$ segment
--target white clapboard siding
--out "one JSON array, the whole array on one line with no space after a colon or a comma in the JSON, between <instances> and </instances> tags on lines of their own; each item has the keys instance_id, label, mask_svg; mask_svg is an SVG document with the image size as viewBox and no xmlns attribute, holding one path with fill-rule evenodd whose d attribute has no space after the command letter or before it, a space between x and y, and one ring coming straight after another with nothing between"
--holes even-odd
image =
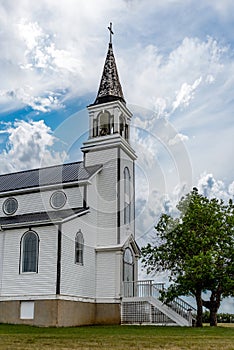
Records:
<instances>
[{"instance_id":1,"label":"white clapboard siding","mask_svg":"<svg viewBox=\"0 0 234 350\"><path fill-rule=\"evenodd\" d=\"M5 241L4 248L5 252L3 262L2 283L1 296L8 296L39 295L56 294L57 255L57 227L53 226L45 227L35 228L40 240L39 245L39 258L38 273L20 273L20 243L23 235L27 230L20 229L14 230L5 231Z\"/></svg>"},{"instance_id":2,"label":"white clapboard siding","mask_svg":"<svg viewBox=\"0 0 234 350\"><path fill-rule=\"evenodd\" d=\"M50 201L51 195L57 190L47 190L49 191L44 191L33 193L24 194L12 196L17 199L18 203L18 209L14 215L19 215L27 213L40 212L54 210L51 206ZM77 207L83 207L83 193L84 191L83 186L79 187L75 186L77 187L72 187L63 189L63 191L66 195L67 199L66 203L62 209L67 209ZM2 197L4 198L0 198L0 216L6 216L3 210L3 204L7 197Z\"/></svg>"},{"instance_id":3,"label":"white clapboard siding","mask_svg":"<svg viewBox=\"0 0 234 350\"><path fill-rule=\"evenodd\" d=\"M2 284L3 268L3 264L5 252L4 248L5 244L5 234L7 234L3 231L1 231L0 234L0 294L1 296Z\"/></svg>"},{"instance_id":4,"label":"white clapboard siding","mask_svg":"<svg viewBox=\"0 0 234 350\"><path fill-rule=\"evenodd\" d=\"M114 148L104 149L92 151L90 151L85 154L85 165L88 166L94 165L97 164L108 165L106 164L112 161L112 160L116 160L118 151L117 147Z\"/></svg>"},{"instance_id":5,"label":"white clapboard siding","mask_svg":"<svg viewBox=\"0 0 234 350\"><path fill-rule=\"evenodd\" d=\"M112 251L106 252L98 252L96 262L97 260L96 270L97 286L96 295L97 299L113 299L117 297L116 293L119 275L117 277L117 272L119 272L118 266L116 266L116 252Z\"/></svg>"},{"instance_id":6,"label":"white clapboard siding","mask_svg":"<svg viewBox=\"0 0 234 350\"><path fill-rule=\"evenodd\" d=\"M97 176L95 176L92 180L92 184L88 186L87 187L87 205L89 209L89 214L82 217L79 219L81 220L83 219L87 224L89 228L89 231L95 240L94 246L95 245L96 247L97 243L97 231L98 213L97 184Z\"/></svg>"},{"instance_id":7,"label":"white clapboard siding","mask_svg":"<svg viewBox=\"0 0 234 350\"><path fill-rule=\"evenodd\" d=\"M95 234L90 228L85 219L90 214L86 214L80 218L75 219L62 225L62 239L61 278L61 294L66 295L84 298L95 298L95 243L96 239ZM82 231L84 239L84 265L75 264L75 241L76 233L80 230Z\"/></svg>"},{"instance_id":8,"label":"white clapboard siding","mask_svg":"<svg viewBox=\"0 0 234 350\"><path fill-rule=\"evenodd\" d=\"M118 201L117 192L117 159L113 158L112 160L104 164L102 171L97 175L98 195L98 220L97 224L98 228L98 245L105 245L116 244L117 238L117 205Z\"/></svg>"}]
</instances>

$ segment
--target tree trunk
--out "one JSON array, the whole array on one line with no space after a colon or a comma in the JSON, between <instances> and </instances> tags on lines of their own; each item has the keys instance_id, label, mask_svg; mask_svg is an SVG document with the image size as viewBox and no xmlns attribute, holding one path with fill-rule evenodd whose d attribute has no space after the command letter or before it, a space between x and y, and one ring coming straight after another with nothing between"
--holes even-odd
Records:
<instances>
[{"instance_id":1,"label":"tree trunk","mask_svg":"<svg viewBox=\"0 0 234 350\"><path fill-rule=\"evenodd\" d=\"M210 326L217 326L217 307L211 307L210 310Z\"/></svg>"},{"instance_id":2,"label":"tree trunk","mask_svg":"<svg viewBox=\"0 0 234 350\"><path fill-rule=\"evenodd\" d=\"M221 288L219 287L217 291L212 291L212 293L210 299L210 326L217 326L217 313L220 306L221 298Z\"/></svg>"},{"instance_id":3,"label":"tree trunk","mask_svg":"<svg viewBox=\"0 0 234 350\"><path fill-rule=\"evenodd\" d=\"M196 297L197 309L197 314L196 327L203 327L202 318L203 313L202 302L201 291L197 291L195 297Z\"/></svg>"},{"instance_id":4,"label":"tree trunk","mask_svg":"<svg viewBox=\"0 0 234 350\"><path fill-rule=\"evenodd\" d=\"M209 301L206 301L202 300L203 306L204 306L209 309L210 313L210 326L217 326L217 313L220 306L221 298L221 288L219 288L218 291L212 291Z\"/></svg>"}]
</instances>

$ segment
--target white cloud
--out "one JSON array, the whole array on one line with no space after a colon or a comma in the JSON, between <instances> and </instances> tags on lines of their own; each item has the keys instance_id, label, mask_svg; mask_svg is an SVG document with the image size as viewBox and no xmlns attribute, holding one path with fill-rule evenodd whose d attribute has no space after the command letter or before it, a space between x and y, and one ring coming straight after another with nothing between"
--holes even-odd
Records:
<instances>
[{"instance_id":1,"label":"white cloud","mask_svg":"<svg viewBox=\"0 0 234 350\"><path fill-rule=\"evenodd\" d=\"M217 180L212 174L202 173L198 182L198 183L197 187L200 193L208 197L209 198L218 198L227 201L233 196L232 192L234 187L234 182L233 182L228 186L221 180Z\"/></svg>"},{"instance_id":2,"label":"white cloud","mask_svg":"<svg viewBox=\"0 0 234 350\"><path fill-rule=\"evenodd\" d=\"M56 140L52 134L50 129L42 120L37 122L29 121L30 122L22 121L17 121L12 125L8 125L1 132L8 135L7 147L0 154L1 169L0 170L1 173L11 172L56 164L62 163L67 156L64 152L56 152L51 148L55 144Z\"/></svg>"},{"instance_id":3,"label":"white cloud","mask_svg":"<svg viewBox=\"0 0 234 350\"><path fill-rule=\"evenodd\" d=\"M45 112L61 106L64 99L82 96L84 94L96 91L108 40L108 32L99 23L106 23L105 17L110 19L109 13L116 9L116 17L122 10L123 2L117 4L113 0L107 4L105 0L100 0L95 4L89 0L79 2L70 0L68 5L66 0L58 2L54 0L42 1L33 4L27 0L19 0L20 5L16 7L9 3L0 4L0 19L1 27L0 40L1 58L1 65L0 100L6 110L20 108L24 105L28 105L34 109ZM56 103L49 101L53 95L57 97ZM102 40L105 35L106 41ZM100 69L96 70L98 65Z\"/></svg>"},{"instance_id":4,"label":"white cloud","mask_svg":"<svg viewBox=\"0 0 234 350\"><path fill-rule=\"evenodd\" d=\"M65 0L58 2L54 0L47 1L43 0L33 5L27 0L20 0L21 6L15 7L10 4L0 5L0 19L5 39L0 41L0 46L2 54L2 60L8 63L7 76L3 73L0 89L4 92L5 99L9 100L9 109L12 96L19 101L20 105L29 103L32 108L38 110L38 104L28 102L35 99L40 100L40 111L48 111L53 108L59 108L64 99L97 91L98 83L100 77L108 40L108 34L106 28L108 23L107 18L112 18L116 29L115 48L120 75L126 98L130 103L137 103L155 110L159 116L171 114L179 107L188 107L202 87L216 81L217 75L223 67L222 56L227 48L221 45L212 38L200 39L193 37L186 37L186 31L180 41L175 40L176 46L168 47L164 50L159 46L161 37L153 35L157 28L151 25L152 34L146 31L151 20L151 13L160 19L160 11L164 11L168 4L174 8L177 2L166 1L160 4L151 1L149 6L140 1L132 1L130 5L124 1L119 2L100 0L94 3L89 0L77 2L70 0L69 6ZM140 28L146 30L145 35L152 35L149 45L140 41ZM52 95L57 97L58 103L48 104L48 100ZM135 16L140 21L132 21L133 11ZM183 6L183 2L178 2L179 8ZM21 96L29 94L28 98L21 98ZM22 94L18 93L19 89L24 90ZM29 93L27 86L32 86ZM6 45L11 48L6 51ZM120 45L126 45L123 50ZM47 94L48 90L53 94Z\"/></svg>"},{"instance_id":5,"label":"white cloud","mask_svg":"<svg viewBox=\"0 0 234 350\"><path fill-rule=\"evenodd\" d=\"M189 139L188 136L184 135L180 133L179 133L172 139L171 139L168 141L169 145L173 146L173 145L177 144L182 141L183 142L187 141Z\"/></svg>"},{"instance_id":6,"label":"white cloud","mask_svg":"<svg viewBox=\"0 0 234 350\"><path fill-rule=\"evenodd\" d=\"M18 25L19 35L25 42L28 50L30 51L38 47L39 41L45 41L42 39L46 38L41 28L38 24L37 22L33 23L31 22L27 22L27 20L23 19L22 19Z\"/></svg>"},{"instance_id":7,"label":"white cloud","mask_svg":"<svg viewBox=\"0 0 234 350\"><path fill-rule=\"evenodd\" d=\"M178 215L178 212L176 206L181 198L193 188L181 183L174 187L173 192L165 193L159 190L146 188L148 187L143 185L144 191L137 191L136 204L136 211L139 216L137 216L138 240L140 245L145 245L148 241L152 241L153 237L154 227L162 213L165 213L173 216ZM193 183L198 189L200 193L210 198L218 198L226 201L234 195L234 182L229 185L229 187L225 185L223 181L215 179L212 174L203 173L197 183ZM141 182L138 178L137 186L144 184L143 178L142 176Z\"/></svg>"},{"instance_id":8,"label":"white cloud","mask_svg":"<svg viewBox=\"0 0 234 350\"><path fill-rule=\"evenodd\" d=\"M24 19L18 24L20 38L22 38L26 45L25 57L26 61L21 67L24 69L37 69L50 70L58 72L61 74L60 69L66 70L75 74L79 73L81 69L81 62L76 58L72 56L71 52L63 49L57 49L54 41L55 37L44 32L37 22L30 22Z\"/></svg>"},{"instance_id":9,"label":"white cloud","mask_svg":"<svg viewBox=\"0 0 234 350\"><path fill-rule=\"evenodd\" d=\"M31 86L24 86L23 88L19 87L13 91L3 91L5 90L0 91L0 96L2 99L6 98L10 98L14 100L16 100L23 106L25 105L31 107L33 110L38 111L45 112L50 111L53 109L63 108L63 105L59 99L61 95L61 93L55 93L52 91L45 91L43 92L44 96L36 96L34 95L34 91L35 89Z\"/></svg>"},{"instance_id":10,"label":"white cloud","mask_svg":"<svg viewBox=\"0 0 234 350\"><path fill-rule=\"evenodd\" d=\"M156 137L153 137L153 135L138 127L134 127L136 128L132 128L131 141L134 145L135 152L136 152L138 156L139 162L141 164L142 168L146 168L148 169L152 168L156 160L157 154L158 154L157 147L158 141Z\"/></svg>"},{"instance_id":11,"label":"white cloud","mask_svg":"<svg viewBox=\"0 0 234 350\"><path fill-rule=\"evenodd\" d=\"M192 98L194 98L194 93L197 87L201 84L202 80L202 77L196 79L194 83L192 85L185 83L183 83L179 91L177 92L175 101L172 104L172 113L179 107L188 106Z\"/></svg>"},{"instance_id":12,"label":"white cloud","mask_svg":"<svg viewBox=\"0 0 234 350\"><path fill-rule=\"evenodd\" d=\"M148 176L148 169L144 168L144 171L137 171L136 192L136 217L137 239L140 246L147 244L147 242L152 241L154 236L154 227L162 213L165 213L174 216L178 215L178 211L176 207L181 198L192 190L192 187L197 187L199 192L209 198L214 198L223 199L226 203L231 197L233 200L234 194L234 181L228 186L221 180L216 178L211 174L203 173L198 180L188 187L188 183L178 183L170 192L165 192L163 188L156 186L156 182L150 184L150 180Z\"/></svg>"},{"instance_id":13,"label":"white cloud","mask_svg":"<svg viewBox=\"0 0 234 350\"><path fill-rule=\"evenodd\" d=\"M206 87L210 86L213 88L215 84L210 84L215 82L221 72L227 73L223 63L228 48L220 44L215 40L209 37L204 40L200 40L197 38L188 38L186 37L177 47L168 53L162 54L156 46L152 45L144 47L139 47L139 45L131 50L128 54L126 61L131 63L131 69L126 65L122 67L122 71L126 77L125 88L127 95L127 99L134 103L135 101L140 102L142 106L155 110L159 115L168 116L173 114L178 107L188 107L197 94L200 98L200 91Z\"/></svg>"}]
</instances>

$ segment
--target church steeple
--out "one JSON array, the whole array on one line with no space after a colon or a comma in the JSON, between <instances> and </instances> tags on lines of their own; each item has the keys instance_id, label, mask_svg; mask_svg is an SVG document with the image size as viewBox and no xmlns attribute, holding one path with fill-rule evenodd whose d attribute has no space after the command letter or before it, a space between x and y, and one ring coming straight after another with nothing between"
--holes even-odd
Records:
<instances>
[{"instance_id":1,"label":"church steeple","mask_svg":"<svg viewBox=\"0 0 234 350\"><path fill-rule=\"evenodd\" d=\"M89 116L89 140L95 140L95 147L103 142L105 143L109 137L110 137L113 142L117 140L121 142L127 142L129 145L130 131L130 125L132 114L128 109L124 98L121 85L119 79L116 65L112 47L112 37L113 33L112 28L111 22L109 28L110 34L110 38L108 51L97 96L95 102L88 106Z\"/></svg>"},{"instance_id":2,"label":"church steeple","mask_svg":"<svg viewBox=\"0 0 234 350\"><path fill-rule=\"evenodd\" d=\"M110 38L108 50L105 62L101 79L97 96L94 105L100 104L104 103L118 100L125 103L125 101L121 85L119 80L117 68L113 51L112 42L112 35L114 34L112 30L112 23L110 23L110 27L108 27L110 34Z\"/></svg>"}]
</instances>

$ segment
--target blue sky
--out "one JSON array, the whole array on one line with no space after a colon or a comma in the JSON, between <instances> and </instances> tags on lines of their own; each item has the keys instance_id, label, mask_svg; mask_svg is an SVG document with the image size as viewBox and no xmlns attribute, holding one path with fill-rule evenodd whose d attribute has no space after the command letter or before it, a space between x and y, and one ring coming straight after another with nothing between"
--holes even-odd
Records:
<instances>
[{"instance_id":1,"label":"blue sky","mask_svg":"<svg viewBox=\"0 0 234 350\"><path fill-rule=\"evenodd\" d=\"M88 118L85 108L95 100L106 53L109 35L107 29L109 22L113 21L114 39L114 51L124 94L129 107L134 113L132 124L132 144L138 154L137 171L137 236L139 245L150 239L153 226L162 211L172 213L179 198L194 186L207 195L226 199L234 196L233 160L234 132L233 116L234 106L234 2L230 0L163 0L118 0L78 0L41 0L37 2L26 0L18 0L17 3L0 0L0 45L1 49L0 68L1 77L0 86L0 169L1 173L81 159L80 146L87 136Z\"/></svg>"}]
</instances>

